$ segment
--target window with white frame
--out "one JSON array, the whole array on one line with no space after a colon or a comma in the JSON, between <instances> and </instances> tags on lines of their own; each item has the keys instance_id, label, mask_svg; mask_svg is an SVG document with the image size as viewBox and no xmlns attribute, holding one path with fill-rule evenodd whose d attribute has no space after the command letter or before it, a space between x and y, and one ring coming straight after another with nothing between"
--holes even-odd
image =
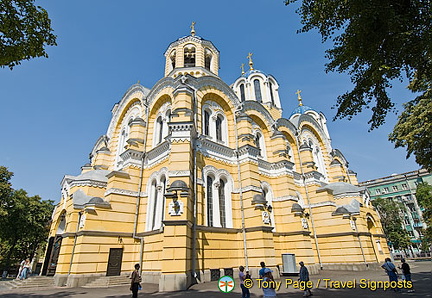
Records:
<instances>
[{"instance_id":1,"label":"window with white frame","mask_svg":"<svg viewBox=\"0 0 432 298\"><path fill-rule=\"evenodd\" d=\"M380 189L376 189L375 192L377 195L381 194L381 190Z\"/></svg>"},{"instance_id":2,"label":"window with white frame","mask_svg":"<svg viewBox=\"0 0 432 298\"><path fill-rule=\"evenodd\" d=\"M255 145L259 150L259 156L266 158L266 147L263 135L260 131L256 131L255 134Z\"/></svg>"},{"instance_id":3,"label":"window with white frame","mask_svg":"<svg viewBox=\"0 0 432 298\"><path fill-rule=\"evenodd\" d=\"M164 211L164 205L165 200L164 195L166 187L167 180L164 174L159 177L152 178L152 179L148 188L148 200L147 213L146 230L149 231L156 230L161 228L163 219Z\"/></svg>"},{"instance_id":4,"label":"window with white frame","mask_svg":"<svg viewBox=\"0 0 432 298\"><path fill-rule=\"evenodd\" d=\"M397 185L393 185L392 188L393 191L398 191L398 189Z\"/></svg>"},{"instance_id":5,"label":"window with white frame","mask_svg":"<svg viewBox=\"0 0 432 298\"><path fill-rule=\"evenodd\" d=\"M156 119L154 123L153 144L153 146L156 146L161 143L165 141L165 139L169 134L169 129L168 124L171 114L170 105L168 104L164 104L159 111L157 115Z\"/></svg>"},{"instance_id":6,"label":"window with white frame","mask_svg":"<svg viewBox=\"0 0 432 298\"><path fill-rule=\"evenodd\" d=\"M231 183L229 179L225 175L221 175L216 172L216 173L207 174L205 181L205 188L206 192L205 194L207 225L215 227L232 228L232 215L231 190Z\"/></svg>"},{"instance_id":7,"label":"window with white frame","mask_svg":"<svg viewBox=\"0 0 432 298\"><path fill-rule=\"evenodd\" d=\"M255 97L256 101L261 102L262 102L262 95L261 91L260 82L258 79L256 79L253 81L254 85Z\"/></svg>"},{"instance_id":8,"label":"window with white frame","mask_svg":"<svg viewBox=\"0 0 432 298\"><path fill-rule=\"evenodd\" d=\"M220 106L214 102L210 101L205 104L203 108L202 121L202 133L207 136L212 140L216 142L221 143L226 145L228 140L227 133L227 119Z\"/></svg>"}]
</instances>

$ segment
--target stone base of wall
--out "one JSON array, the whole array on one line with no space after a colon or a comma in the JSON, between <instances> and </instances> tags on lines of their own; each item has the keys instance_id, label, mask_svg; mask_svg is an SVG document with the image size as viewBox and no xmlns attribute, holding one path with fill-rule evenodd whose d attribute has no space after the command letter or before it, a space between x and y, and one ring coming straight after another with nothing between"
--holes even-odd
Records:
<instances>
[{"instance_id":1,"label":"stone base of wall","mask_svg":"<svg viewBox=\"0 0 432 298\"><path fill-rule=\"evenodd\" d=\"M332 270L353 271L357 271L378 270L382 270L381 265L382 264L376 263L366 263L368 264L360 263L362 264L356 263L323 263L322 266L323 266L323 270Z\"/></svg>"}]
</instances>

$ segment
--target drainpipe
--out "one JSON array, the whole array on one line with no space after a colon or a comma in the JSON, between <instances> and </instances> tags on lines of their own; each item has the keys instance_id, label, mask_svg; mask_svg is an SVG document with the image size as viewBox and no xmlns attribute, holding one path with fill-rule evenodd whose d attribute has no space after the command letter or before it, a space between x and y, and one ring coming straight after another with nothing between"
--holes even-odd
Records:
<instances>
[{"instance_id":1,"label":"drainpipe","mask_svg":"<svg viewBox=\"0 0 432 298\"><path fill-rule=\"evenodd\" d=\"M70 264L69 263L68 277L71 273L71 267L72 267L75 250L77 239L77 234L79 230L79 226L83 212L81 211L79 212L78 213L78 219L76 227L76 233L75 231L74 241L72 249Z\"/></svg>"},{"instance_id":2,"label":"drainpipe","mask_svg":"<svg viewBox=\"0 0 432 298\"><path fill-rule=\"evenodd\" d=\"M197 151L196 149L198 132L197 127L198 129L197 122L197 112L196 110L198 105L197 102L197 89L193 86L185 82L183 84L187 86L193 90L192 108L193 114L193 120L196 133L195 138L191 139L192 143L193 157L193 196L194 200L193 209L192 237L191 242L192 240L191 247L191 266L192 272L193 284L197 284L197 276L196 267L197 259L196 261L197 255L196 250L197 234L196 230L197 222L197 194L198 190L197 181Z\"/></svg>"},{"instance_id":3,"label":"drainpipe","mask_svg":"<svg viewBox=\"0 0 432 298\"><path fill-rule=\"evenodd\" d=\"M140 256L139 261L140 269L140 273L142 273L143 254L144 250L144 237L140 237L136 236L137 234L137 229L139 212L141 197L143 179L144 169L144 165L146 153L146 146L148 133L149 119L149 109L147 105L148 104L142 103L145 107L146 111L146 130L145 135L143 141L143 154L141 160L141 166L139 182L138 188L138 192L136 200L135 218L134 221L133 239L139 239L140 241Z\"/></svg>"},{"instance_id":4,"label":"drainpipe","mask_svg":"<svg viewBox=\"0 0 432 298\"><path fill-rule=\"evenodd\" d=\"M242 226L243 244L244 252L245 264L246 270L249 270L248 261L247 245L247 241L245 227L245 220L244 207L243 196L242 185L241 172L239 154L238 130L238 125L236 115L234 115L235 127L236 150L237 166L238 175L239 189L239 197L240 201ZM240 109L241 110L242 109L242 105L241 104Z\"/></svg>"},{"instance_id":5,"label":"drainpipe","mask_svg":"<svg viewBox=\"0 0 432 298\"><path fill-rule=\"evenodd\" d=\"M310 200L308 189L306 182L306 180L303 168L303 164L301 158L300 149L300 145L299 132L297 132L296 137L297 149L299 157L301 173L303 180L305 190L308 206L311 223L314 236L315 245L317 250L317 254L320 267L321 271L323 268L321 260L321 256L315 227Z\"/></svg>"}]
</instances>

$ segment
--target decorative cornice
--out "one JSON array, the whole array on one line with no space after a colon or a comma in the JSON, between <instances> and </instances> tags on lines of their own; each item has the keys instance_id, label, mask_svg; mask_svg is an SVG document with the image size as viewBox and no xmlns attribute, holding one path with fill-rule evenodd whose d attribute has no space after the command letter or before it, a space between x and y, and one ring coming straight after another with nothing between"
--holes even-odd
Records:
<instances>
[{"instance_id":1,"label":"decorative cornice","mask_svg":"<svg viewBox=\"0 0 432 298\"><path fill-rule=\"evenodd\" d=\"M111 189L107 189L104 195L105 196L107 196L111 194L114 194L127 196L136 197L138 196L138 192L124 189L116 188L109 188ZM143 197L147 195L143 192L141 192L141 197Z\"/></svg>"},{"instance_id":2,"label":"decorative cornice","mask_svg":"<svg viewBox=\"0 0 432 298\"><path fill-rule=\"evenodd\" d=\"M336 233L318 234L315 236L318 238L324 238L333 237L350 236L357 236L355 237L364 236L371 236L371 233L369 232L356 232L352 231L354 232L340 232Z\"/></svg>"},{"instance_id":3,"label":"decorative cornice","mask_svg":"<svg viewBox=\"0 0 432 298\"><path fill-rule=\"evenodd\" d=\"M251 232L261 231L264 232L273 232L271 231L275 228L271 226L257 226L255 227L251 227L245 228L245 231L246 233Z\"/></svg>"},{"instance_id":4,"label":"decorative cornice","mask_svg":"<svg viewBox=\"0 0 432 298\"><path fill-rule=\"evenodd\" d=\"M104 188L108 185L106 184L108 183L94 180L87 179L89 180L81 180L73 181L73 180L68 183L70 188L74 187L87 186L93 187Z\"/></svg>"},{"instance_id":5,"label":"decorative cornice","mask_svg":"<svg viewBox=\"0 0 432 298\"><path fill-rule=\"evenodd\" d=\"M128 173L121 171L113 171L108 174L105 176L109 179L113 177L123 178L124 179L130 179L130 175Z\"/></svg>"},{"instance_id":6,"label":"decorative cornice","mask_svg":"<svg viewBox=\"0 0 432 298\"><path fill-rule=\"evenodd\" d=\"M297 235L310 236L311 232L310 231L306 231L302 230L301 231L297 231L283 232L273 232L274 236L293 236Z\"/></svg>"},{"instance_id":7,"label":"decorative cornice","mask_svg":"<svg viewBox=\"0 0 432 298\"><path fill-rule=\"evenodd\" d=\"M230 228L214 227L199 225L197 225L196 229L200 231L204 231L220 233L241 233L242 230L240 229Z\"/></svg>"},{"instance_id":8,"label":"decorative cornice","mask_svg":"<svg viewBox=\"0 0 432 298\"><path fill-rule=\"evenodd\" d=\"M169 177L186 177L191 176L191 172L188 170L180 170L176 171L169 171L168 173Z\"/></svg>"},{"instance_id":9,"label":"decorative cornice","mask_svg":"<svg viewBox=\"0 0 432 298\"><path fill-rule=\"evenodd\" d=\"M274 202L278 202L289 201L293 201L297 202L298 201L298 197L290 195L286 196L276 197L271 200Z\"/></svg>"},{"instance_id":10,"label":"decorative cornice","mask_svg":"<svg viewBox=\"0 0 432 298\"><path fill-rule=\"evenodd\" d=\"M250 185L246 186L241 188L243 189L241 189L243 193L245 192L252 191L260 193L262 192L262 189L259 187L253 185ZM240 193L240 189L238 188L232 190L233 193Z\"/></svg>"},{"instance_id":11,"label":"decorative cornice","mask_svg":"<svg viewBox=\"0 0 432 298\"><path fill-rule=\"evenodd\" d=\"M190 228L194 225L193 224L191 221L187 220L164 220L163 223L166 226L186 226Z\"/></svg>"}]
</instances>

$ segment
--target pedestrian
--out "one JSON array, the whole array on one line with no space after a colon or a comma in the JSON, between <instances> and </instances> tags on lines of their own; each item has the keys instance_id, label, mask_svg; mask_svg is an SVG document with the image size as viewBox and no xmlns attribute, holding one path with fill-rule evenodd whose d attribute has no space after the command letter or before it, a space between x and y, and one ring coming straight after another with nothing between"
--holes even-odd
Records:
<instances>
[{"instance_id":1,"label":"pedestrian","mask_svg":"<svg viewBox=\"0 0 432 298\"><path fill-rule=\"evenodd\" d=\"M262 267L259 271L259 277L262 279L264 276L264 270L266 269L266 265L265 262L260 262L260 266Z\"/></svg>"},{"instance_id":2,"label":"pedestrian","mask_svg":"<svg viewBox=\"0 0 432 298\"><path fill-rule=\"evenodd\" d=\"M135 270L132 272L131 277L131 285L130 289L132 292L132 296L133 298L137 298L138 296L138 290L141 289L141 285L140 284L141 280L140 271L139 273L140 266L139 264L135 264Z\"/></svg>"},{"instance_id":3,"label":"pedestrian","mask_svg":"<svg viewBox=\"0 0 432 298\"><path fill-rule=\"evenodd\" d=\"M398 277L398 273L394 264L392 263L390 258L386 258L385 261L385 263L381 266L386 272L389 277L390 284L391 282L395 282L396 284L396 288L395 286L394 291L400 291L400 290L397 286Z\"/></svg>"},{"instance_id":4,"label":"pedestrian","mask_svg":"<svg viewBox=\"0 0 432 298\"><path fill-rule=\"evenodd\" d=\"M268 268L264 268L263 273L264 273L262 291L263 289L264 298L269 297L277 297L276 295L276 291L274 287L275 286L274 279L272 275L272 270ZM263 283L266 282L268 283Z\"/></svg>"},{"instance_id":5,"label":"pedestrian","mask_svg":"<svg viewBox=\"0 0 432 298\"><path fill-rule=\"evenodd\" d=\"M401 260L402 265L397 267L402 270L402 279L406 281L407 282L411 282L411 288L407 291L410 292L410 293L416 291L412 288L412 284L410 268L409 264L407 264L405 259L403 257Z\"/></svg>"},{"instance_id":6,"label":"pedestrian","mask_svg":"<svg viewBox=\"0 0 432 298\"><path fill-rule=\"evenodd\" d=\"M313 295L309 287L308 288L309 277L309 273L307 267L305 266L303 261L299 262L300 267L299 274L299 281L303 282L304 288L304 293L303 295L304 297Z\"/></svg>"},{"instance_id":7,"label":"pedestrian","mask_svg":"<svg viewBox=\"0 0 432 298\"><path fill-rule=\"evenodd\" d=\"M248 275L248 271L246 272L247 274L244 273L244 269L246 269L242 266L240 266L239 269L239 274L240 286L242 290L242 298L250 298L250 293L249 289L245 287L244 283L245 279L249 279L251 278L249 274Z\"/></svg>"},{"instance_id":8,"label":"pedestrian","mask_svg":"<svg viewBox=\"0 0 432 298\"><path fill-rule=\"evenodd\" d=\"M24 263L23 266L20 277L20 280L27 279L28 275L29 274L30 274L31 265L30 261L31 260L27 258Z\"/></svg>"},{"instance_id":9,"label":"pedestrian","mask_svg":"<svg viewBox=\"0 0 432 298\"><path fill-rule=\"evenodd\" d=\"M26 261L27 260L23 260L20 264L19 270L17 275L16 278L17 280L21 278L21 274L24 267L24 265Z\"/></svg>"}]
</instances>

